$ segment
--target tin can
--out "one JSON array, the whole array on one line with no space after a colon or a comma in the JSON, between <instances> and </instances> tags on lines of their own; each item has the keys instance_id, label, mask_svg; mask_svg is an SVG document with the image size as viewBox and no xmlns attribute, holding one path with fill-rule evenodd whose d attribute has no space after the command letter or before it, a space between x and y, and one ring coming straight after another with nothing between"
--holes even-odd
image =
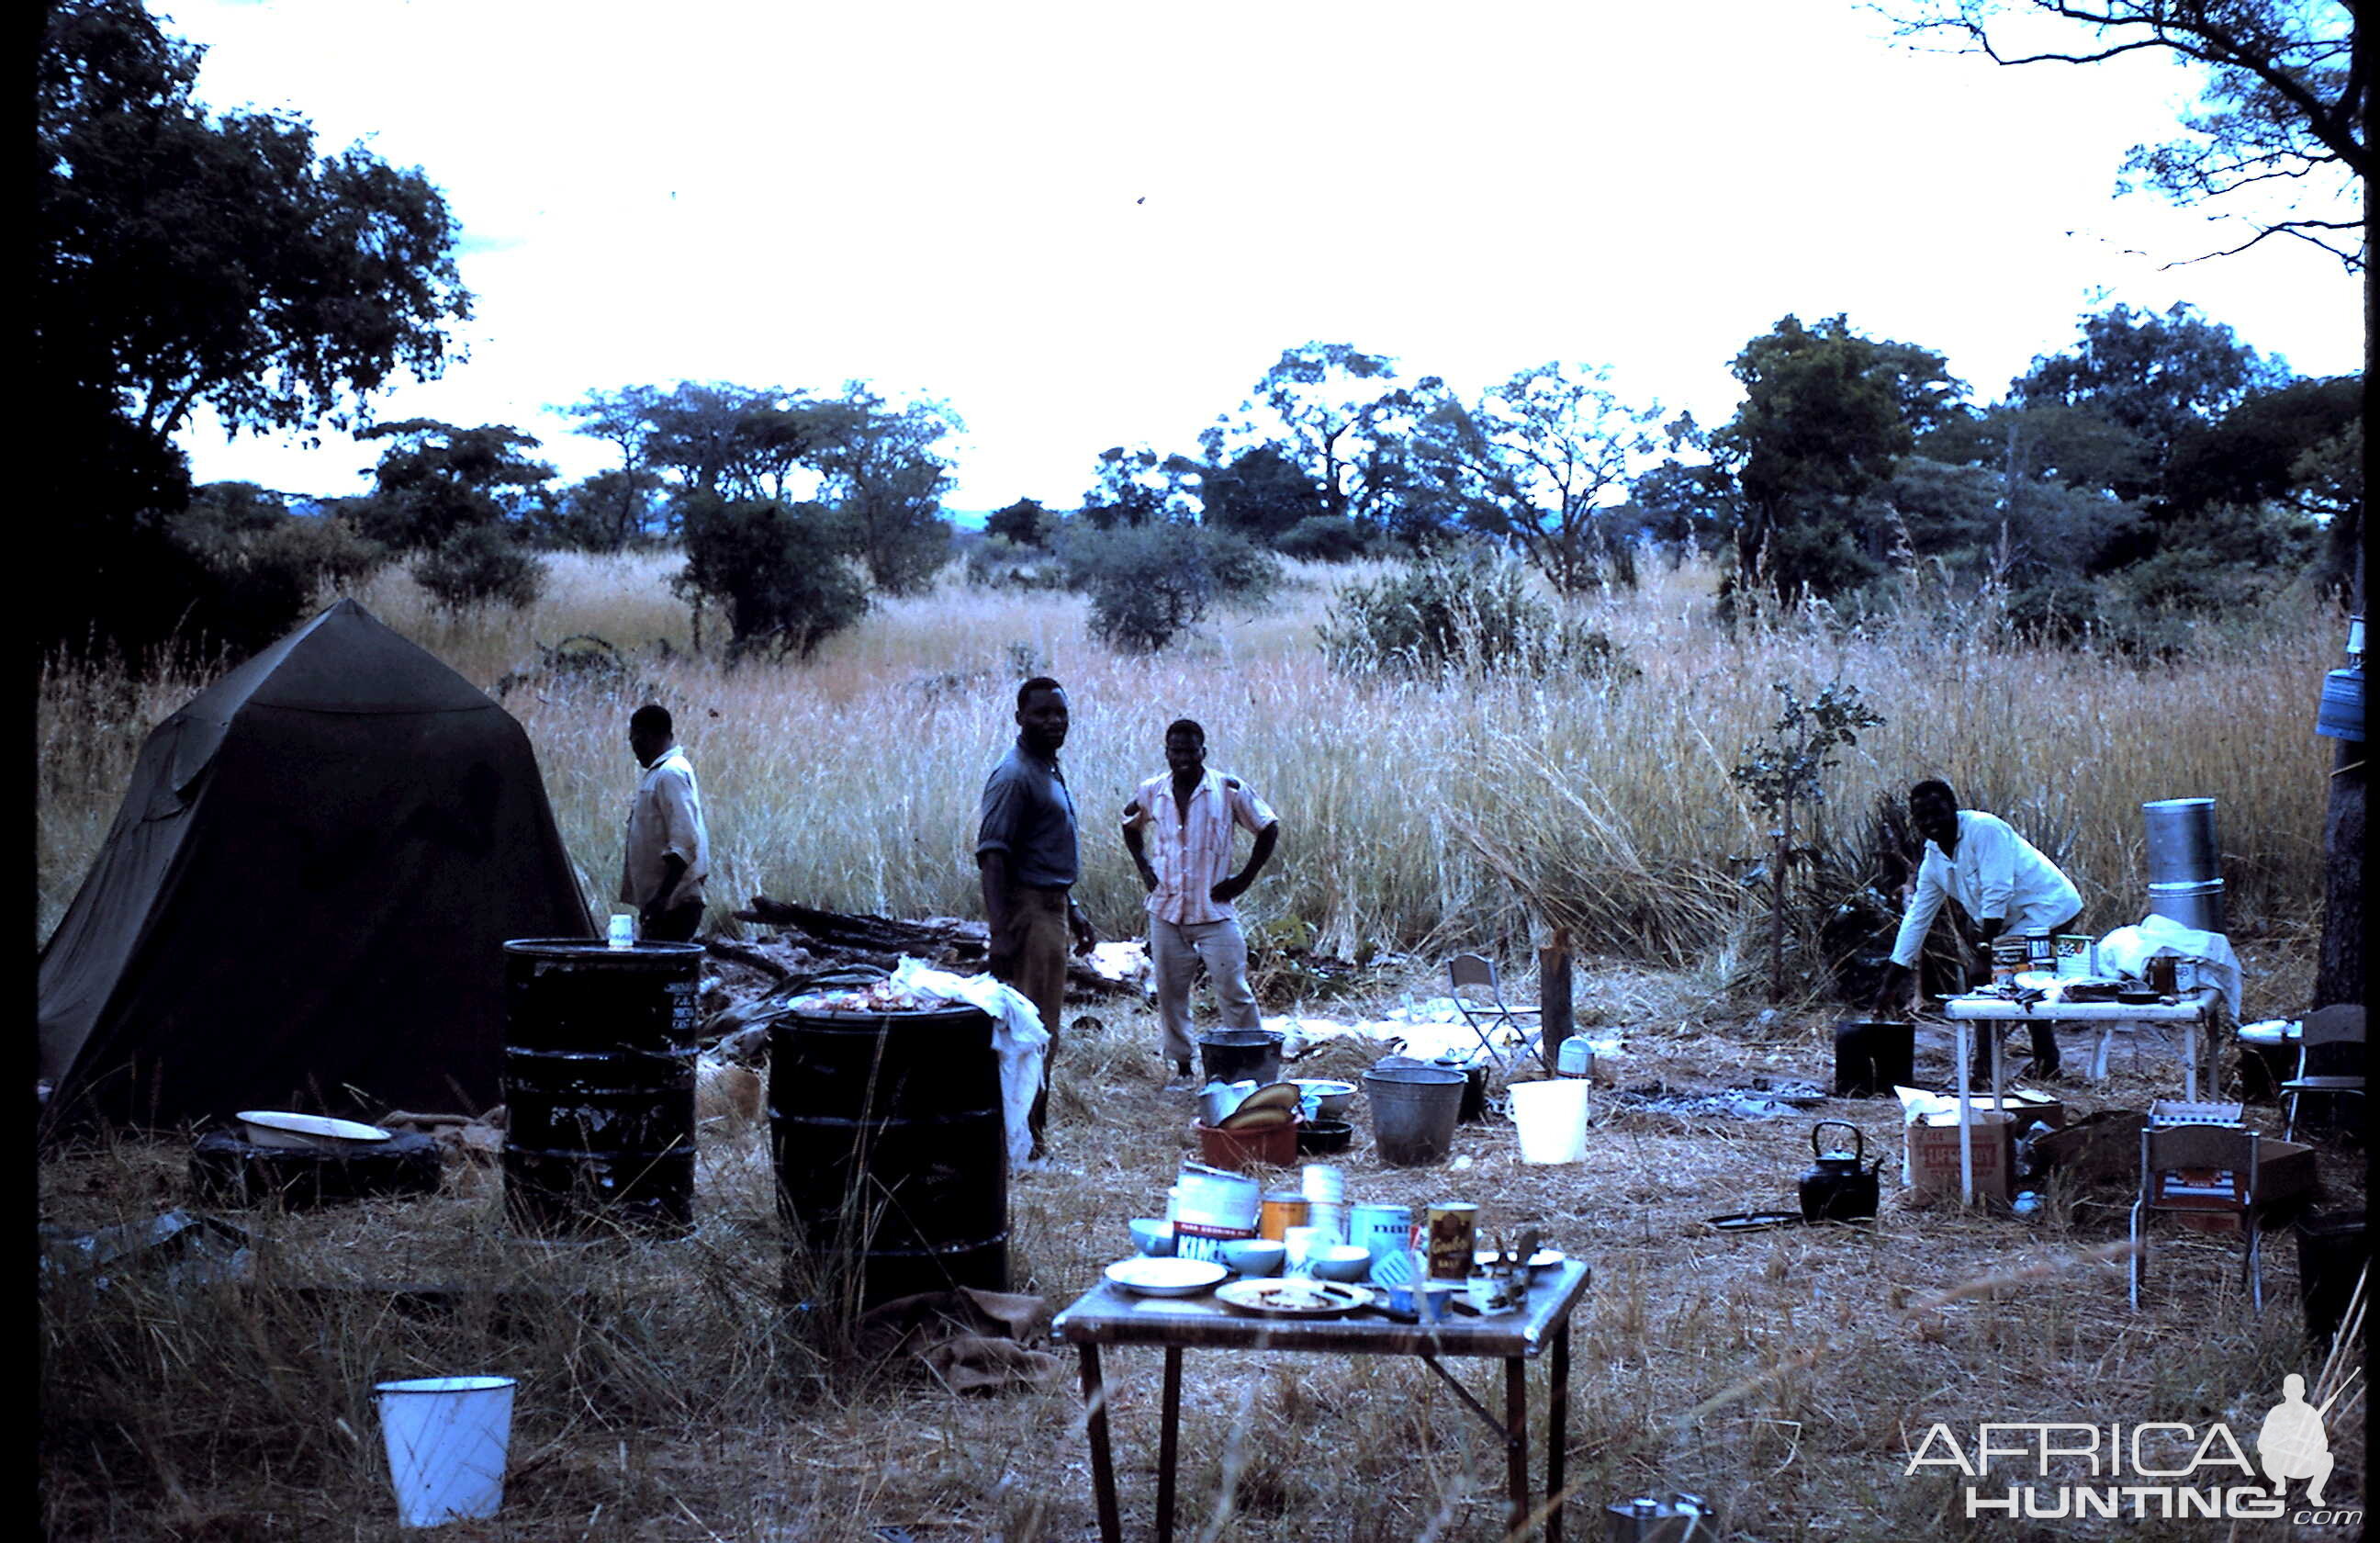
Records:
<instances>
[{"instance_id":1,"label":"tin can","mask_svg":"<svg viewBox=\"0 0 2380 1543\"><path fill-rule=\"evenodd\" d=\"M1263 1197L1258 1221L1258 1236L1274 1241L1283 1241L1288 1227L1307 1225L1309 1217L1309 1203L1305 1197L1294 1192L1276 1192Z\"/></svg>"},{"instance_id":2,"label":"tin can","mask_svg":"<svg viewBox=\"0 0 2380 1543\"><path fill-rule=\"evenodd\" d=\"M2072 978L2096 975L2095 955L2096 951L2095 941L2087 935L2076 934L2060 934L2052 939L2056 964L2056 973L2061 977Z\"/></svg>"},{"instance_id":3,"label":"tin can","mask_svg":"<svg viewBox=\"0 0 2380 1543\"><path fill-rule=\"evenodd\" d=\"M1449 1201L1432 1204L1426 1211L1427 1238L1425 1243L1431 1279L1461 1282L1470 1277L1475 1250L1477 1206L1472 1203Z\"/></svg>"},{"instance_id":4,"label":"tin can","mask_svg":"<svg viewBox=\"0 0 2380 1543\"><path fill-rule=\"evenodd\" d=\"M2027 931L2024 935L2027 951L2027 968L2034 971L2053 972L2057 966L2052 937L2045 929Z\"/></svg>"},{"instance_id":5,"label":"tin can","mask_svg":"<svg viewBox=\"0 0 2380 1543\"><path fill-rule=\"evenodd\" d=\"M1994 940L1991 945L1991 985L1997 989L2013 989L2015 975L2027 966L2030 946L2022 936L2012 938L2004 936Z\"/></svg>"},{"instance_id":6,"label":"tin can","mask_svg":"<svg viewBox=\"0 0 2380 1543\"><path fill-rule=\"evenodd\" d=\"M1410 1207L1382 1203L1357 1204L1348 1209L1348 1243L1365 1247L1376 1262L1389 1254L1407 1249L1411 1246L1412 1211Z\"/></svg>"}]
</instances>

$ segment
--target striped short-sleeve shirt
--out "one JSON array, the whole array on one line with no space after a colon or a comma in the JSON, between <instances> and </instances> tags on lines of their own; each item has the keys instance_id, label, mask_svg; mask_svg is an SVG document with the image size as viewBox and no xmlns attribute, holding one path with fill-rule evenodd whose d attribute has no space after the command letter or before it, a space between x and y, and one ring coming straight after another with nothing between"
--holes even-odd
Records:
<instances>
[{"instance_id":1,"label":"striped short-sleeve shirt","mask_svg":"<svg viewBox=\"0 0 2380 1543\"><path fill-rule=\"evenodd\" d=\"M1274 811L1241 782L1208 768L1184 805L1177 805L1170 771L1141 783L1135 799L1136 811L1123 822L1125 829L1144 832L1145 849L1160 882L1146 902L1149 913L1177 925L1224 920L1233 916L1231 905L1211 899L1211 887L1232 874L1234 825L1255 833L1278 821Z\"/></svg>"}]
</instances>

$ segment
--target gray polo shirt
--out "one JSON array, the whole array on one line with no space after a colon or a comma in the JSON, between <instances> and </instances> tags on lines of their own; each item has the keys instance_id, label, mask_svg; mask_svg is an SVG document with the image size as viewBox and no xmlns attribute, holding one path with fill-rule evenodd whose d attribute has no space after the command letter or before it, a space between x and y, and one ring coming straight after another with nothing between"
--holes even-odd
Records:
<instances>
[{"instance_id":1,"label":"gray polo shirt","mask_svg":"<svg viewBox=\"0 0 2380 1543\"><path fill-rule=\"evenodd\" d=\"M1021 886L1046 889L1071 886L1078 873L1075 808L1055 759L1045 760L1026 752L1020 738L990 773L982 792L977 855L997 850L1007 854L1011 881Z\"/></svg>"}]
</instances>

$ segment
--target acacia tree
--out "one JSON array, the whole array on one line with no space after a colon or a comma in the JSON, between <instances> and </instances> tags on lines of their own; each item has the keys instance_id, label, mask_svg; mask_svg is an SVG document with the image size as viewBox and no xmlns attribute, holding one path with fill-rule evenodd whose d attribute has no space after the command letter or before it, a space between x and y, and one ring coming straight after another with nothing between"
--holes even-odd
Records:
<instances>
[{"instance_id":1,"label":"acacia tree","mask_svg":"<svg viewBox=\"0 0 2380 1543\"><path fill-rule=\"evenodd\" d=\"M586 535L596 536L601 544L616 552L645 529L647 497L659 484L650 468L652 443L656 433L653 415L662 397L658 386L635 385L610 392L589 390L577 402L561 410L572 416L578 433L605 441L619 448L624 461L618 471L589 478L575 489L579 508Z\"/></svg>"},{"instance_id":2,"label":"acacia tree","mask_svg":"<svg viewBox=\"0 0 2380 1543\"><path fill-rule=\"evenodd\" d=\"M1361 352L1351 345L1315 343L1287 349L1258 382L1242 409L1244 431L1252 441L1272 443L1318 486L1327 516L1354 516L1386 526L1394 523L1394 502L1405 470L1402 450L1416 412L1416 393L1435 392L1441 385L1436 377L1427 377L1411 389L1397 385L1393 359ZM1281 438L1253 429L1259 413L1268 413L1280 425ZM1220 464L1222 435L1208 435L1208 462Z\"/></svg>"},{"instance_id":3,"label":"acacia tree","mask_svg":"<svg viewBox=\"0 0 2380 1543\"><path fill-rule=\"evenodd\" d=\"M2361 188L2369 171L2364 117L2371 73L2359 55L2360 7L2355 0L1932 0L1897 17L1901 36L1950 37L1960 51L1983 54L1998 65L2091 64L2133 53L2160 53L2203 64L2210 71L2198 111L2183 117L2191 138L2134 148L2124 168L2143 187L2186 205L2212 204L2249 224L2252 236L2211 256L2233 255L2278 234L2308 241L2359 271L2366 261Z\"/></svg>"},{"instance_id":4,"label":"acacia tree","mask_svg":"<svg viewBox=\"0 0 2380 1543\"><path fill-rule=\"evenodd\" d=\"M1586 367L1573 376L1556 361L1517 372L1469 407L1450 393L1425 415L1413 443L1413 460L1464 524L1516 549L1559 590L1575 594L1613 577L1633 584L1634 569L1609 528L1613 495L1623 490L1632 468L1658 447L1651 428L1660 419L1658 407L1640 411L1625 408L1607 388L1609 370Z\"/></svg>"},{"instance_id":5,"label":"acacia tree","mask_svg":"<svg viewBox=\"0 0 2380 1543\"><path fill-rule=\"evenodd\" d=\"M834 434L812 455L844 537L878 590L890 594L913 594L925 589L950 555L951 526L941 515L941 496L953 485L938 446L943 438L965 426L944 402L924 400L895 409L860 383L850 383L833 418Z\"/></svg>"}]
</instances>

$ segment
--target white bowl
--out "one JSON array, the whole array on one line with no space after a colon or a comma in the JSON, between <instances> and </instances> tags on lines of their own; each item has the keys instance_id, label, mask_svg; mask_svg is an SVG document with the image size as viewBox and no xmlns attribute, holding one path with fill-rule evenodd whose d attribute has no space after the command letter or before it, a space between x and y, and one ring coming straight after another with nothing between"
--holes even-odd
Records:
<instances>
[{"instance_id":1,"label":"white bowl","mask_svg":"<svg viewBox=\"0 0 2380 1543\"><path fill-rule=\"evenodd\" d=\"M1354 1085L1348 1082L1326 1079L1293 1079L1301 1095L1320 1094L1317 1117L1337 1119L1345 1118L1355 1090Z\"/></svg>"},{"instance_id":2,"label":"white bowl","mask_svg":"<svg viewBox=\"0 0 2380 1543\"><path fill-rule=\"evenodd\" d=\"M1307 1263L1308 1271L1317 1279L1351 1282L1365 1279L1371 1266L1369 1251L1360 1245L1336 1245L1309 1257Z\"/></svg>"},{"instance_id":3,"label":"white bowl","mask_svg":"<svg viewBox=\"0 0 2380 1543\"><path fill-rule=\"evenodd\" d=\"M1208 1290L1231 1274L1226 1266L1214 1261L1190 1258L1141 1257L1111 1263L1104 1271L1107 1279L1126 1290L1148 1296L1189 1296Z\"/></svg>"}]
</instances>

